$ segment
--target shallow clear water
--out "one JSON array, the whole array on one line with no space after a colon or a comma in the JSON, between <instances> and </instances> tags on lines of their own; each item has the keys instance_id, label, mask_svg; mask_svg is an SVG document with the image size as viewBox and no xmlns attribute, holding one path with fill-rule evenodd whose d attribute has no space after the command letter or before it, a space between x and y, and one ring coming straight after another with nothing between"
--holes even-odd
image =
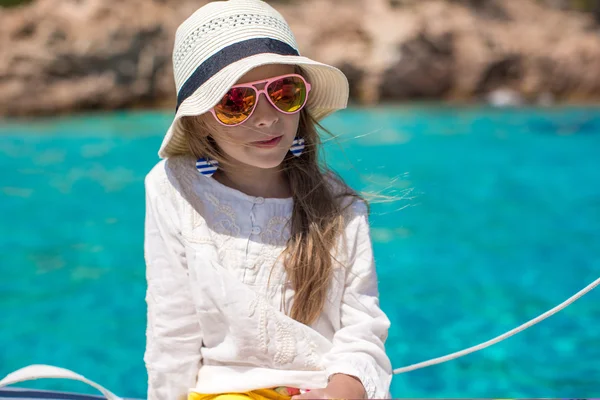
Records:
<instances>
[{"instance_id":1,"label":"shallow clear water","mask_svg":"<svg viewBox=\"0 0 600 400\"><path fill-rule=\"evenodd\" d=\"M372 231L379 274L382 306L393 322L387 349L396 368L459 350L486 341L550 309L600 276L600 109L584 108L504 110L408 107L346 110L328 119L324 125L341 137L326 144L327 161L356 188L381 195L372 206ZM0 123L0 277L0 376L31 363L47 363L73 369L124 396L143 397L147 386L142 358L145 339L143 236L143 177L157 160L156 152L170 119L169 113L116 113L102 115ZM600 388L600 290L595 290L557 315L493 347L453 361L395 377L391 388L395 397L599 397ZM43 381L27 386L91 392L81 384Z\"/></svg>"}]
</instances>

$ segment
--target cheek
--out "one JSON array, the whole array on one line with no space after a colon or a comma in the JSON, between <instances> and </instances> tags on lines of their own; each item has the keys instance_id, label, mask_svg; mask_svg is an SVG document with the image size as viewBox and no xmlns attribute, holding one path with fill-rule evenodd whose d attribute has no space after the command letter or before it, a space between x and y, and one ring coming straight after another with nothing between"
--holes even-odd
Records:
<instances>
[{"instance_id":1,"label":"cheek","mask_svg":"<svg viewBox=\"0 0 600 400\"><path fill-rule=\"evenodd\" d=\"M221 129L213 134L213 138L217 144L224 150L234 148L232 147L238 146L244 143L244 137L247 137L244 132L240 129L230 128L224 128L226 129Z\"/></svg>"},{"instance_id":2,"label":"cheek","mask_svg":"<svg viewBox=\"0 0 600 400\"><path fill-rule=\"evenodd\" d=\"M300 118L300 113L295 113L297 114L287 115L283 114L283 120L286 133L287 134L292 134L295 136L297 132L299 124Z\"/></svg>"}]
</instances>

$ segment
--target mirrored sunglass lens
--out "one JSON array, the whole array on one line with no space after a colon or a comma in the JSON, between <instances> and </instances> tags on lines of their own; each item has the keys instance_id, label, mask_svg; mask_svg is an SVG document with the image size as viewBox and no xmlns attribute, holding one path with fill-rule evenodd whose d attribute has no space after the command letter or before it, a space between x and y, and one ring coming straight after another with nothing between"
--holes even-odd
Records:
<instances>
[{"instance_id":1,"label":"mirrored sunglass lens","mask_svg":"<svg viewBox=\"0 0 600 400\"><path fill-rule=\"evenodd\" d=\"M299 110L304 105L306 98L306 86L303 80L298 77L285 77L273 82L268 86L267 91L273 103L281 110L285 112L294 112Z\"/></svg>"},{"instance_id":2,"label":"mirrored sunglass lens","mask_svg":"<svg viewBox=\"0 0 600 400\"><path fill-rule=\"evenodd\" d=\"M220 103L216 105L214 109L218 119L223 123L229 125L234 125L243 122L250 114L256 101L256 94L254 90L250 88L231 88L222 99Z\"/></svg>"}]
</instances>

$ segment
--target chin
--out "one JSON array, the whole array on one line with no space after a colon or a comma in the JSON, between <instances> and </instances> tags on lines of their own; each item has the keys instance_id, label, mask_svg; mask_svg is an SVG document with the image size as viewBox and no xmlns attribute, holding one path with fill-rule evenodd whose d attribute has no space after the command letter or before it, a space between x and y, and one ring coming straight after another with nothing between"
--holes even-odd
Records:
<instances>
[{"instance_id":1,"label":"chin","mask_svg":"<svg viewBox=\"0 0 600 400\"><path fill-rule=\"evenodd\" d=\"M250 164L251 165L256 168L265 169L273 169L278 167L282 164L283 160L282 160L278 162L269 163L263 162L258 162Z\"/></svg>"},{"instance_id":2,"label":"chin","mask_svg":"<svg viewBox=\"0 0 600 400\"><path fill-rule=\"evenodd\" d=\"M280 155L272 155L268 157L258 157L251 160L248 160L247 164L252 166L256 168L267 169L272 169L277 167L281 165L284 159L286 154L285 153Z\"/></svg>"}]
</instances>

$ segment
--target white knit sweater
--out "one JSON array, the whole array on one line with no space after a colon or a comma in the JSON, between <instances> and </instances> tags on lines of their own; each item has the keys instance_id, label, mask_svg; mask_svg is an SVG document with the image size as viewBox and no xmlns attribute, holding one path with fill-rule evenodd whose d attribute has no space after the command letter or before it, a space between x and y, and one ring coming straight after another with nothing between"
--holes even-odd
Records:
<instances>
[{"instance_id":1,"label":"white knit sweater","mask_svg":"<svg viewBox=\"0 0 600 400\"><path fill-rule=\"evenodd\" d=\"M335 268L328 298L320 318L309 327L288 317L294 294L279 257L290 235L288 223L294 200L252 197L199 174L195 168L195 160L188 156L178 156L159 162L146 177L146 203L145 251L148 287L146 299L148 307L147 343L145 358L149 379L148 400L184 399L190 390L202 393L240 392L263 388L286 386L308 389L326 387L329 375L343 373L360 378L370 399L389 397L391 366L384 348L390 322L379 306L377 280L373 259L366 207L359 201L351 205L344 236L339 241L337 257L345 266Z\"/></svg>"}]
</instances>

